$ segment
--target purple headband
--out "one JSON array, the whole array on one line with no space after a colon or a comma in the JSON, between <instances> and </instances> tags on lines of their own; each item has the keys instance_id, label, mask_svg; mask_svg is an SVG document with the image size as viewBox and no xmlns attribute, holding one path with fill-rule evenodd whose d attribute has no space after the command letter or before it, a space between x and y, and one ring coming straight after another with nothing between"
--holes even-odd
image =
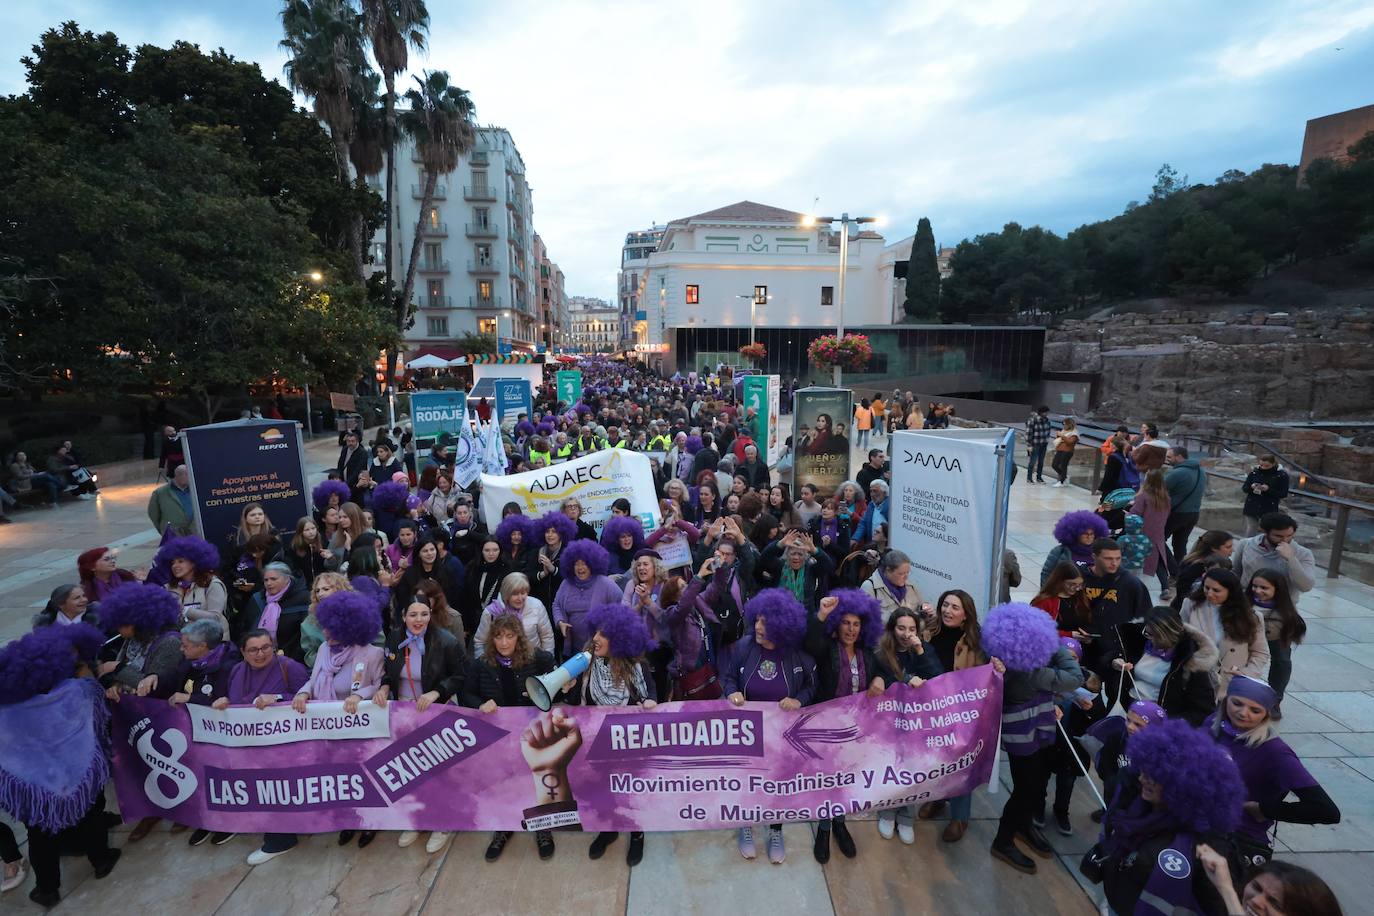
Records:
<instances>
[{"instance_id":1,"label":"purple headband","mask_svg":"<svg viewBox=\"0 0 1374 916\"><path fill-rule=\"evenodd\" d=\"M1075 659L1081 660L1083 655L1083 648L1080 642L1074 637L1060 637L1059 642L1060 646L1068 649L1074 655Z\"/></svg>"},{"instance_id":2,"label":"purple headband","mask_svg":"<svg viewBox=\"0 0 1374 916\"><path fill-rule=\"evenodd\" d=\"M1165 720L1167 716L1162 707L1156 702L1145 700L1139 700L1132 704L1128 711L1137 715L1147 724L1156 724Z\"/></svg>"},{"instance_id":3,"label":"purple headband","mask_svg":"<svg viewBox=\"0 0 1374 916\"><path fill-rule=\"evenodd\" d=\"M1227 692L1228 697L1235 696L1250 700L1264 707L1270 714L1278 703L1278 696L1272 687L1266 682L1262 680L1241 675L1236 675L1230 681Z\"/></svg>"}]
</instances>

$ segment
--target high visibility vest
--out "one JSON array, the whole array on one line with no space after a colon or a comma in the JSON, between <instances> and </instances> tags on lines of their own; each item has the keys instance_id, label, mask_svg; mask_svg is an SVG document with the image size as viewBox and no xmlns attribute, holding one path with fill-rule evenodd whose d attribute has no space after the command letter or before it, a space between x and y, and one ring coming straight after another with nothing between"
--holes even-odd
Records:
<instances>
[{"instance_id":1,"label":"high visibility vest","mask_svg":"<svg viewBox=\"0 0 1374 916\"><path fill-rule=\"evenodd\" d=\"M560 447L556 451L556 457L561 459L571 457L573 449L572 444L566 444Z\"/></svg>"}]
</instances>

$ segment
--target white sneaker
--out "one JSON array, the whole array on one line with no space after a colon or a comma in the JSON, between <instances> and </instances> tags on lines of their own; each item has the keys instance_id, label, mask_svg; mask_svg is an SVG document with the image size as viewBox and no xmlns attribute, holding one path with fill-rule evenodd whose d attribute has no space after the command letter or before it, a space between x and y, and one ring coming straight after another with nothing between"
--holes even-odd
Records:
<instances>
[{"instance_id":1,"label":"white sneaker","mask_svg":"<svg viewBox=\"0 0 1374 916\"><path fill-rule=\"evenodd\" d=\"M906 845L911 845L915 843L914 825L907 823L901 823L897 825L898 836L901 842Z\"/></svg>"},{"instance_id":2,"label":"white sneaker","mask_svg":"<svg viewBox=\"0 0 1374 916\"><path fill-rule=\"evenodd\" d=\"M18 869L14 876L5 877L0 885L0 892L7 892L22 885L25 881L27 877L27 870L24 862L22 859L17 863Z\"/></svg>"},{"instance_id":3,"label":"white sneaker","mask_svg":"<svg viewBox=\"0 0 1374 916\"><path fill-rule=\"evenodd\" d=\"M291 850L284 850L277 852L267 852L263 848L255 851L248 856L246 861L248 865L255 866L263 864Z\"/></svg>"},{"instance_id":4,"label":"white sneaker","mask_svg":"<svg viewBox=\"0 0 1374 916\"><path fill-rule=\"evenodd\" d=\"M83 500L91 500L96 499L96 495L89 493L82 494L78 494L76 498Z\"/></svg>"},{"instance_id":5,"label":"white sneaker","mask_svg":"<svg viewBox=\"0 0 1374 916\"><path fill-rule=\"evenodd\" d=\"M419 835L418 831L409 830L401 832L398 838L398 846L402 848L407 848L417 840Z\"/></svg>"},{"instance_id":6,"label":"white sneaker","mask_svg":"<svg viewBox=\"0 0 1374 916\"><path fill-rule=\"evenodd\" d=\"M877 827L880 835L883 839L890 840L894 836L895 820L895 815L889 812L880 812L877 819Z\"/></svg>"},{"instance_id":7,"label":"white sneaker","mask_svg":"<svg viewBox=\"0 0 1374 916\"><path fill-rule=\"evenodd\" d=\"M443 849L450 839L450 832L431 832L426 844L426 850L427 854L433 854L438 852Z\"/></svg>"},{"instance_id":8,"label":"white sneaker","mask_svg":"<svg viewBox=\"0 0 1374 916\"><path fill-rule=\"evenodd\" d=\"M1056 481L1052 486L1058 488L1065 486L1064 482L1060 481Z\"/></svg>"}]
</instances>

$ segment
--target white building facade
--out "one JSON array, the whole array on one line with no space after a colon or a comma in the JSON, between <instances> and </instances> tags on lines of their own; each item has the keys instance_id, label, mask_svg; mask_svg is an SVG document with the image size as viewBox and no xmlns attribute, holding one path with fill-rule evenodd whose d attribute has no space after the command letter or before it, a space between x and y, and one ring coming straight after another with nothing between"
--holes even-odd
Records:
<instances>
[{"instance_id":1,"label":"white building facade","mask_svg":"<svg viewBox=\"0 0 1374 916\"><path fill-rule=\"evenodd\" d=\"M804 226L804 214L747 201L670 222L657 249L642 261L638 298L646 317L641 351L670 354L663 364L671 365L676 328L729 327L824 327L834 327L838 320L839 229L828 226ZM885 240L875 232L850 230L843 323L846 328L892 322L892 272L890 255L885 273L880 268Z\"/></svg>"},{"instance_id":2,"label":"white building facade","mask_svg":"<svg viewBox=\"0 0 1374 916\"><path fill-rule=\"evenodd\" d=\"M412 140L398 144L393 193L393 241L392 278L398 288L403 282L418 224L421 244L413 293L414 323L404 336L405 350L413 356L422 351L445 354L453 350L457 338L469 333L493 336L513 352L532 351L549 336L540 287L540 261L535 257L531 189L526 178L524 162L508 131L498 127L478 128L476 144L460 160L454 172L439 176L433 199L422 214L421 208L426 177ZM384 266L385 232L379 229L370 251L374 271ZM385 171L371 182L381 194Z\"/></svg>"},{"instance_id":3,"label":"white building facade","mask_svg":"<svg viewBox=\"0 0 1374 916\"><path fill-rule=\"evenodd\" d=\"M617 348L623 350L632 349L636 344L646 344L648 323L645 305L639 300L643 269L648 258L659 246L666 230L665 226L655 225L648 229L629 232L622 247L620 269L618 273L618 305L620 313L620 337Z\"/></svg>"},{"instance_id":4,"label":"white building facade","mask_svg":"<svg viewBox=\"0 0 1374 916\"><path fill-rule=\"evenodd\" d=\"M566 344L568 348L589 353L609 353L621 350L621 313L618 306L599 298L578 296L570 298L568 304L569 309L568 316L570 331Z\"/></svg>"}]
</instances>

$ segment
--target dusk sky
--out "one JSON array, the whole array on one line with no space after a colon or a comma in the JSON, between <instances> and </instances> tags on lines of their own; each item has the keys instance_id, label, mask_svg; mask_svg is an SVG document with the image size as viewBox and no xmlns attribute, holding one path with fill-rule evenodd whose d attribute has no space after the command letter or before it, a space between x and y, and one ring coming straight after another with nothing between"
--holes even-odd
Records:
<instances>
[{"instance_id":1,"label":"dusk sky","mask_svg":"<svg viewBox=\"0 0 1374 916\"><path fill-rule=\"evenodd\" d=\"M1297 163L1306 119L1374 103L1374 2L1247 3L970 2L701 2L679 6L625 2L431 2L430 52L412 58L413 69L445 69L475 100L480 123L506 126L522 152L534 192L534 224L567 276L567 292L613 298L620 246L627 231L748 199L789 209L888 215L888 239L902 238L928 215L942 246L1015 220L1066 232L1083 222L1106 218L1148 195L1155 170L1166 161L1195 182L1210 182L1228 168L1250 170L1268 162ZM24 92L22 57L44 29L73 18L85 29L115 32L127 46L187 40L259 63L267 77L281 80L279 4L270 0L13 0L0 6L0 93Z\"/></svg>"}]
</instances>

